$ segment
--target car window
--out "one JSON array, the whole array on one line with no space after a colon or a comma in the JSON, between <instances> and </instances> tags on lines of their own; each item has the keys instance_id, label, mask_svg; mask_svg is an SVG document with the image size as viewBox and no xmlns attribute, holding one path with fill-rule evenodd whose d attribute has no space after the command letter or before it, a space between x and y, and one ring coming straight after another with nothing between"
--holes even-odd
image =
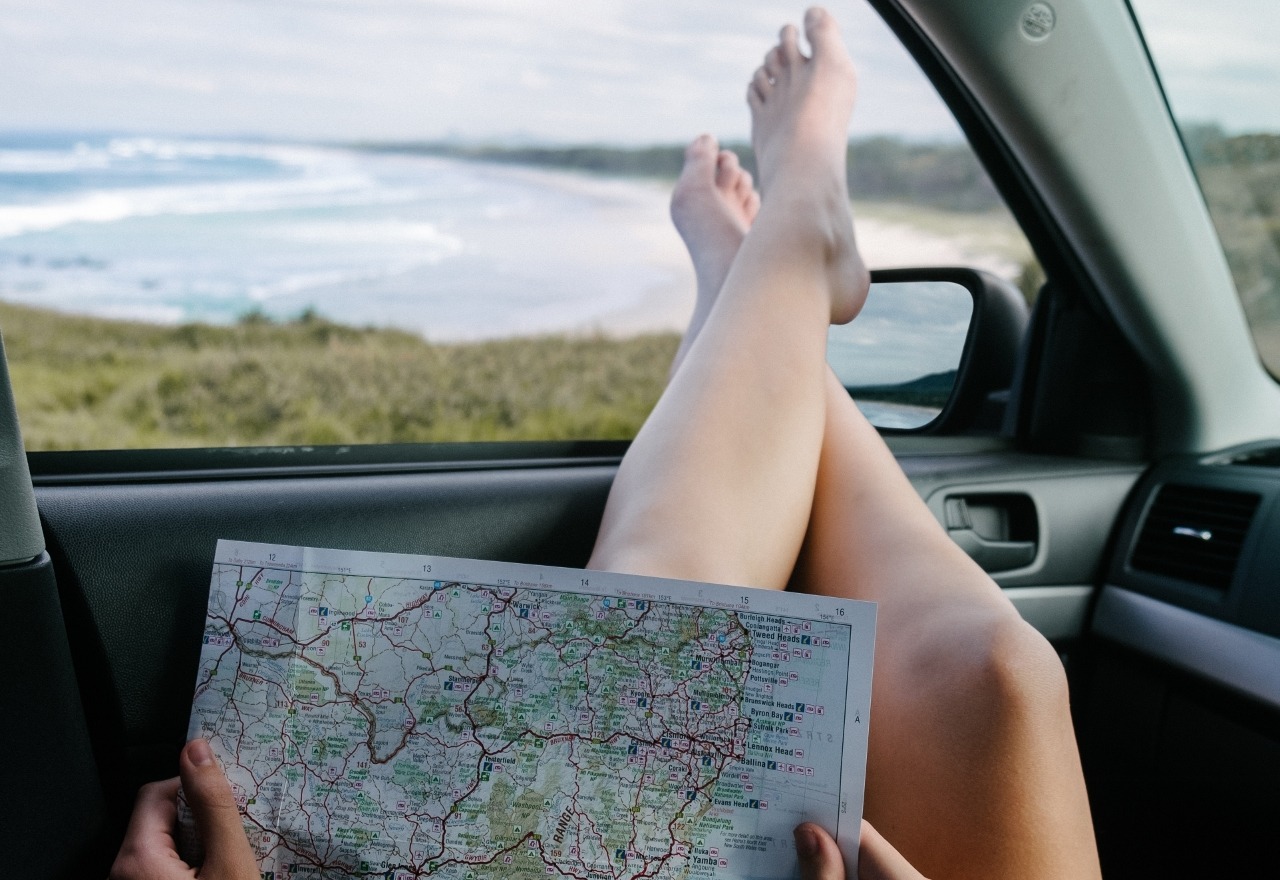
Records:
<instances>
[{"instance_id":1,"label":"car window","mask_svg":"<svg viewBox=\"0 0 1280 880\"><path fill-rule=\"evenodd\" d=\"M632 437L658 397L693 300L693 275L665 207L686 141L707 130L749 159L745 84L781 24L800 15L794 4L768 1L634 4L469 0L285 2L130 0L90 13L73 0L0 0L0 74L7 96L0 114L0 313L25 439L30 450ZM861 245L872 267L961 264L989 269L1034 291L1040 277L1029 247L931 86L873 11L861 1L839 11L860 70L860 102L851 131L851 188Z\"/></svg>"},{"instance_id":2,"label":"car window","mask_svg":"<svg viewBox=\"0 0 1280 880\"><path fill-rule=\"evenodd\" d=\"M1131 0L1217 232L1260 357L1273 376L1280 377L1280 59L1274 50L1280 39L1280 18L1270 0L1237 0L1213 5L1189 0Z\"/></svg>"}]
</instances>

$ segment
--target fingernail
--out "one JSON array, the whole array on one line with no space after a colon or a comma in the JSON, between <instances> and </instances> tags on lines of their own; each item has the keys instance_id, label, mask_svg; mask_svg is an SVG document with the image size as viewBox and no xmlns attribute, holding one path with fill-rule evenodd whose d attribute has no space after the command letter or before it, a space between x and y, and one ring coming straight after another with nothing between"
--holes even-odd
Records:
<instances>
[{"instance_id":1,"label":"fingernail","mask_svg":"<svg viewBox=\"0 0 1280 880\"><path fill-rule=\"evenodd\" d=\"M201 738L197 738L191 742L188 748L188 755L192 763L196 766L204 766L213 763L214 757L208 742Z\"/></svg>"},{"instance_id":2,"label":"fingernail","mask_svg":"<svg viewBox=\"0 0 1280 880\"><path fill-rule=\"evenodd\" d=\"M794 839L798 855L804 859L812 858L818 853L819 843L816 835L812 828L802 824L794 830Z\"/></svg>"}]
</instances>

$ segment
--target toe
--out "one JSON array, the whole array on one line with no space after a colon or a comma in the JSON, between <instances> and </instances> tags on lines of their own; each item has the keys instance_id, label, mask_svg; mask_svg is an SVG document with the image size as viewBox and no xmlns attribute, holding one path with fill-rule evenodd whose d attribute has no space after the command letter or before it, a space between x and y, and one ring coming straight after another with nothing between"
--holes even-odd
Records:
<instances>
[{"instance_id":1,"label":"toe","mask_svg":"<svg viewBox=\"0 0 1280 880\"><path fill-rule=\"evenodd\" d=\"M788 66L793 65L801 59L798 32L794 25L788 24L780 30L779 44L773 51L779 55L780 63Z\"/></svg>"},{"instance_id":2,"label":"toe","mask_svg":"<svg viewBox=\"0 0 1280 880\"><path fill-rule=\"evenodd\" d=\"M814 56L816 57L840 47L841 38L833 17L824 9L820 7L812 7L806 12L804 22L805 34Z\"/></svg>"},{"instance_id":3,"label":"toe","mask_svg":"<svg viewBox=\"0 0 1280 880\"><path fill-rule=\"evenodd\" d=\"M763 103L768 98L772 91L773 85L772 81L767 71L762 67L757 69L752 80L752 91L757 94L758 99Z\"/></svg>"},{"instance_id":4,"label":"toe","mask_svg":"<svg viewBox=\"0 0 1280 880\"><path fill-rule=\"evenodd\" d=\"M733 189L737 184L737 179L741 172L738 157L733 152L726 150L721 150L717 158L715 180L716 186L722 189Z\"/></svg>"},{"instance_id":5,"label":"toe","mask_svg":"<svg viewBox=\"0 0 1280 880\"><path fill-rule=\"evenodd\" d=\"M718 144L712 135L704 133L695 138L686 148L685 157L686 162L703 160L716 155L718 150Z\"/></svg>"},{"instance_id":6,"label":"toe","mask_svg":"<svg viewBox=\"0 0 1280 880\"><path fill-rule=\"evenodd\" d=\"M693 194L704 189L714 181L716 172L718 145L714 138L707 134L703 134L691 142L686 149L683 166L672 193L671 206L673 212L681 211L681 205L690 198L694 198Z\"/></svg>"},{"instance_id":7,"label":"toe","mask_svg":"<svg viewBox=\"0 0 1280 880\"><path fill-rule=\"evenodd\" d=\"M753 192L753 180L752 176L749 172L742 170L735 183L735 191L738 197L745 203L750 194Z\"/></svg>"},{"instance_id":8,"label":"toe","mask_svg":"<svg viewBox=\"0 0 1280 880\"><path fill-rule=\"evenodd\" d=\"M766 54L763 67L765 71L772 80L776 81L788 65L783 56L783 51L781 45L774 47Z\"/></svg>"},{"instance_id":9,"label":"toe","mask_svg":"<svg viewBox=\"0 0 1280 880\"><path fill-rule=\"evenodd\" d=\"M714 174L714 168L718 151L718 143L710 134L703 134L693 140L686 148L681 176L686 177L711 178Z\"/></svg>"}]
</instances>

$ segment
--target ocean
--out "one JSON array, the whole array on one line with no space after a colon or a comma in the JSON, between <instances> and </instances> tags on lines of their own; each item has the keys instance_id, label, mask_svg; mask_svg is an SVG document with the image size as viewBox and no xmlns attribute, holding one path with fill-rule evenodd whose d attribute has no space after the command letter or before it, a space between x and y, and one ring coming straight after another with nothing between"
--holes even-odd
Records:
<instances>
[{"instance_id":1,"label":"ocean","mask_svg":"<svg viewBox=\"0 0 1280 880\"><path fill-rule=\"evenodd\" d=\"M0 135L0 299L87 315L173 324L192 321L227 323L256 312L283 321L311 311L343 324L399 328L434 341L464 341L553 333L613 333L682 329L692 308L694 281L685 251L667 216L668 185L418 155L400 155L322 146L176 137ZM903 381L956 366L969 320L969 298L928 284L903 297L891 285L875 288L860 318L847 328L833 328L828 358L848 385ZM897 237L907 242L909 256L923 263L944 261L955 245L912 229L859 221L862 246ZM935 412L863 401L874 421L887 427L914 427L931 419Z\"/></svg>"},{"instance_id":2,"label":"ocean","mask_svg":"<svg viewBox=\"0 0 1280 880\"><path fill-rule=\"evenodd\" d=\"M284 320L310 309L341 323L397 327L434 340L467 340L541 333L677 328L692 305L692 276L666 215L666 188L653 184L412 155L394 155L318 146L188 138L91 135L0 135L0 299L70 312L164 323L195 321L226 323L253 311Z\"/></svg>"}]
</instances>

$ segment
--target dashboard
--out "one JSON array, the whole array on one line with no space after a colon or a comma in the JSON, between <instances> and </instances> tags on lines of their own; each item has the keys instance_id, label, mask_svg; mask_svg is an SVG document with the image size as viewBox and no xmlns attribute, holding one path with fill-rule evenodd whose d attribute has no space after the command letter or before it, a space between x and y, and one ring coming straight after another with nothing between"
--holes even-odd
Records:
<instances>
[{"instance_id":1,"label":"dashboard","mask_svg":"<svg viewBox=\"0 0 1280 880\"><path fill-rule=\"evenodd\" d=\"M1280 788L1280 446L1263 443L1207 456L1175 456L1158 463L1135 485L1117 530L1089 623L1087 660L1074 673L1082 697L1073 708L1107 876L1257 876L1259 865L1275 865L1274 833L1280 822L1276 793Z\"/></svg>"}]
</instances>

